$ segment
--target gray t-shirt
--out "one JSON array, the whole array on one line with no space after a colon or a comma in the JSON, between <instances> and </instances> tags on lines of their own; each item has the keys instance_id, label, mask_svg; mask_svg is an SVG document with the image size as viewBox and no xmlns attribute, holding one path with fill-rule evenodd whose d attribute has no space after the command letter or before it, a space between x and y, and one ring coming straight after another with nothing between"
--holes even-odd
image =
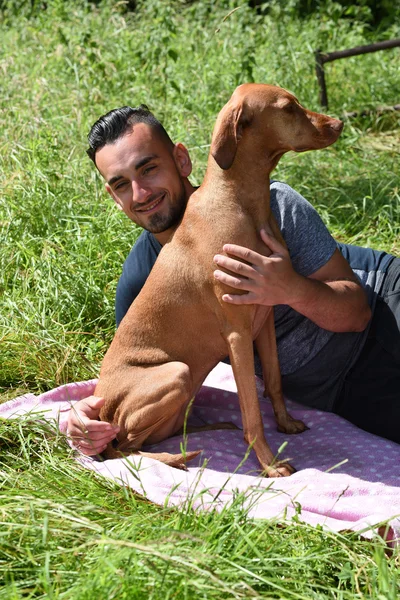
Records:
<instances>
[{"instance_id":1,"label":"gray t-shirt","mask_svg":"<svg viewBox=\"0 0 400 600\"><path fill-rule=\"evenodd\" d=\"M275 321L278 350L284 392L289 398L323 410L331 410L343 384L346 374L355 363L364 345L369 329L369 325L364 332L334 333L321 328L308 319L287 306L275 306ZM374 310L377 296L380 292L386 271L394 256L370 249L336 243L330 234L316 211L303 197L288 186L280 182L271 182L271 206L289 249L292 263L296 271L306 276L311 275L324 265L338 248L349 263L366 291L370 308ZM255 355L256 373L261 376L262 372L259 360Z\"/></svg>"},{"instance_id":2,"label":"gray t-shirt","mask_svg":"<svg viewBox=\"0 0 400 600\"><path fill-rule=\"evenodd\" d=\"M330 409L342 384L342 378L351 358L357 356L362 344L362 336L357 333L337 334L321 328L310 320L286 305L279 305L274 308L275 314L275 325L283 388L286 395L294 400L326 410ZM294 269L301 275L308 276L316 272L329 261L338 246L312 205L288 185L274 180L271 184L271 208L288 247ZM261 363L255 354L255 366L257 375L262 376ZM328 353L323 351L329 349Z\"/></svg>"},{"instance_id":3,"label":"gray t-shirt","mask_svg":"<svg viewBox=\"0 0 400 600\"><path fill-rule=\"evenodd\" d=\"M303 276L309 276L317 271L329 261L338 246L319 216L310 203L288 185L274 180L270 186L271 192L270 196L271 208L281 232L286 242L294 269ZM277 305L275 309L275 324L281 371L282 375L292 373L311 360L330 339L334 333L320 328L311 321L286 305Z\"/></svg>"},{"instance_id":4,"label":"gray t-shirt","mask_svg":"<svg viewBox=\"0 0 400 600\"><path fill-rule=\"evenodd\" d=\"M291 399L325 410L330 410L339 392L346 374L356 360L364 344L369 329L360 333L334 333L321 328L308 319L286 305L274 306L276 333L284 393ZM380 290L386 269L393 257L385 253L336 243L312 205L288 185L277 181L271 181L271 208L288 247L294 269L305 277L313 274L328 262L338 247L366 289L370 306L374 309L376 297ZM144 231L135 244L125 262L116 295L116 319L118 325L143 286L161 249L161 245L151 233ZM262 377L260 361L255 354L256 373Z\"/></svg>"}]
</instances>

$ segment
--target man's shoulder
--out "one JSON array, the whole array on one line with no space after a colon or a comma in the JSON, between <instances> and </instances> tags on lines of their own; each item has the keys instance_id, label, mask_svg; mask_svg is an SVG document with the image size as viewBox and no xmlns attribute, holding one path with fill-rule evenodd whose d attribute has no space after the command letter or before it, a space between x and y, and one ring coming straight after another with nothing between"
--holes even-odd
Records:
<instances>
[{"instance_id":1,"label":"man's shoulder","mask_svg":"<svg viewBox=\"0 0 400 600\"><path fill-rule=\"evenodd\" d=\"M132 248L131 252L136 251L136 252L145 251L160 251L162 245L158 241L153 234L146 230L143 230L137 238Z\"/></svg>"},{"instance_id":2,"label":"man's shoulder","mask_svg":"<svg viewBox=\"0 0 400 600\"><path fill-rule=\"evenodd\" d=\"M150 232L144 230L139 236L126 259L124 263L119 285L123 287L127 286L136 285L142 286L153 266L161 249L161 245Z\"/></svg>"},{"instance_id":3,"label":"man's shoulder","mask_svg":"<svg viewBox=\"0 0 400 600\"><path fill-rule=\"evenodd\" d=\"M161 249L161 245L150 232L144 230L139 236L124 263L122 272L117 286L116 297L116 315L117 325L119 323L142 288L154 264Z\"/></svg>"},{"instance_id":4,"label":"man's shoulder","mask_svg":"<svg viewBox=\"0 0 400 600\"><path fill-rule=\"evenodd\" d=\"M277 224L288 247L293 266L297 272L305 276L309 276L323 266L332 256L336 248L336 244L315 208L299 193L285 183L273 179L271 183L271 210L275 217Z\"/></svg>"},{"instance_id":5,"label":"man's shoulder","mask_svg":"<svg viewBox=\"0 0 400 600\"><path fill-rule=\"evenodd\" d=\"M284 230L289 227L294 226L301 229L314 225L320 218L316 210L310 202L288 184L277 180L271 180L270 187L270 202L271 210L274 215L281 230Z\"/></svg>"},{"instance_id":6,"label":"man's shoulder","mask_svg":"<svg viewBox=\"0 0 400 600\"><path fill-rule=\"evenodd\" d=\"M132 265L136 263L139 265L147 264L149 261L153 264L161 249L161 245L154 236L154 235L146 230L143 230L135 242L124 263L123 270L129 269L130 271Z\"/></svg>"},{"instance_id":7,"label":"man's shoulder","mask_svg":"<svg viewBox=\"0 0 400 600\"><path fill-rule=\"evenodd\" d=\"M304 206L308 208L312 208L312 205L298 192L287 183L277 180L271 180L270 185L270 196L271 206L276 207L277 211L283 207L295 207Z\"/></svg>"},{"instance_id":8,"label":"man's shoulder","mask_svg":"<svg viewBox=\"0 0 400 600\"><path fill-rule=\"evenodd\" d=\"M294 191L288 184L279 180L274 179L270 179L270 186L271 190L278 190L287 191L287 189Z\"/></svg>"}]
</instances>

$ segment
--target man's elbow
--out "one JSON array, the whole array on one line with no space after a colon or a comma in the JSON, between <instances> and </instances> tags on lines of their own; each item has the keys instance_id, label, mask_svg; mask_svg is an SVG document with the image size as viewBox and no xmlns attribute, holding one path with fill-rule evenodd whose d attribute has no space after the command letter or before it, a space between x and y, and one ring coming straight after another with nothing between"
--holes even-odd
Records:
<instances>
[{"instance_id":1,"label":"man's elbow","mask_svg":"<svg viewBox=\"0 0 400 600\"><path fill-rule=\"evenodd\" d=\"M370 322L372 317L372 311L369 305L367 294L363 287L360 285L353 291L352 298L352 308L349 315L349 323L351 328L347 330L349 331L361 333L365 330Z\"/></svg>"},{"instance_id":2,"label":"man's elbow","mask_svg":"<svg viewBox=\"0 0 400 600\"><path fill-rule=\"evenodd\" d=\"M362 309L357 308L352 312L351 327L350 331L357 332L363 332L367 327L372 317L372 313L371 309L367 303Z\"/></svg>"}]
</instances>

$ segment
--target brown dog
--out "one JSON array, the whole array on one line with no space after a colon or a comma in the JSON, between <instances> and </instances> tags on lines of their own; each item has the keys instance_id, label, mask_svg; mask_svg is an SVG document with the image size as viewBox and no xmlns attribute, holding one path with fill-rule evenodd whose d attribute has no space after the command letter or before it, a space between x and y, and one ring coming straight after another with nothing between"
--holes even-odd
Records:
<instances>
[{"instance_id":1,"label":"brown dog","mask_svg":"<svg viewBox=\"0 0 400 600\"><path fill-rule=\"evenodd\" d=\"M288 414L283 399L274 328L273 310L266 306L246 305L236 306L222 301L222 295L232 290L215 279L213 258L227 241L268 255L268 250L259 237L260 228L266 227L279 240L284 243L270 209L268 176L284 153L290 150L301 151L324 148L336 141L342 129L341 121L304 109L290 93L278 87L260 84L246 84L237 88L230 100L219 114L214 131L205 179L202 185L190 198L182 221L172 238L163 248L144 286L120 325L103 362L95 395L105 397L105 404L100 413L101 419L119 425L118 446L109 445L104 454L108 458L139 451L143 444L157 443L176 433L183 425L188 405L213 367L229 354L238 390L246 443L252 444L264 473L270 476L288 476L294 470L286 463L273 466L274 456L266 442L254 377L253 339L262 362L266 392L271 399L279 431L294 434L305 430L305 425ZM170 465L183 468L185 462L199 453L193 452L184 455L146 454Z\"/></svg>"}]
</instances>

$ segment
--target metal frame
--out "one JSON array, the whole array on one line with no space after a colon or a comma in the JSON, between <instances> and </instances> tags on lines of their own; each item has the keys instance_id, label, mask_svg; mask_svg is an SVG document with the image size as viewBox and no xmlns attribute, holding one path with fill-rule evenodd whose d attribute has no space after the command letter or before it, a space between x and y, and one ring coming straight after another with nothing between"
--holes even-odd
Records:
<instances>
[{"instance_id":1,"label":"metal frame","mask_svg":"<svg viewBox=\"0 0 400 600\"><path fill-rule=\"evenodd\" d=\"M342 58L364 54L392 48L396 47L400 47L400 38L397 39L389 40L363 46L359 46L354 48L340 51L336 51L328 53L323 53L320 48L315 52L316 68L317 79L320 87L320 105L326 109L328 108L328 103L326 83L325 77L324 64ZM396 105L395 109L398 109L398 105Z\"/></svg>"}]
</instances>

